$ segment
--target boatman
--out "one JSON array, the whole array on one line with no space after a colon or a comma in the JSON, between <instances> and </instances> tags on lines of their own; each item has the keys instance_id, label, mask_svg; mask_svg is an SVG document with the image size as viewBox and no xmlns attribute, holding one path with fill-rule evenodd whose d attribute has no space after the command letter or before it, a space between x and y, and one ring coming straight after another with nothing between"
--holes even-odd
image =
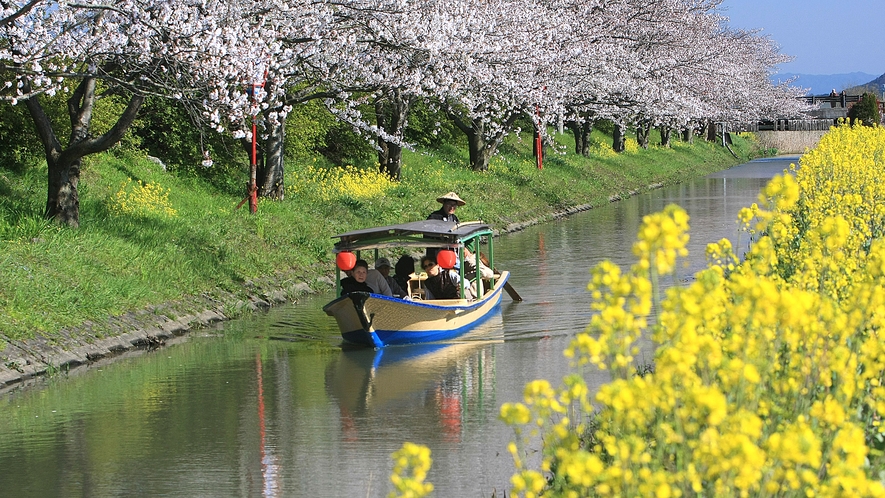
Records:
<instances>
[{"instance_id":1,"label":"boatman","mask_svg":"<svg viewBox=\"0 0 885 498\"><path fill-rule=\"evenodd\" d=\"M455 211L459 206L463 206L467 203L459 197L455 192L450 192L436 199L443 205L440 209L429 214L426 220L440 220L450 222L460 223L459 218L455 215ZM434 259L434 262L439 249L435 248L427 248L426 255ZM424 238L430 238L428 235Z\"/></svg>"},{"instance_id":2,"label":"boatman","mask_svg":"<svg viewBox=\"0 0 885 498\"><path fill-rule=\"evenodd\" d=\"M428 220L433 219L445 221L452 221L459 224L459 220L455 213L457 207L463 206L467 203L459 197L455 192L450 192L436 199L443 205L440 209L431 213L427 218Z\"/></svg>"}]
</instances>

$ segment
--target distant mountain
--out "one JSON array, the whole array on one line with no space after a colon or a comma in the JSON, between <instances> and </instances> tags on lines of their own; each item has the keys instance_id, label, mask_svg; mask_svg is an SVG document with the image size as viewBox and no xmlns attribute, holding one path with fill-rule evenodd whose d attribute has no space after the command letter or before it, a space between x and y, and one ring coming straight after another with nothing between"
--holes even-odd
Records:
<instances>
[{"instance_id":1,"label":"distant mountain","mask_svg":"<svg viewBox=\"0 0 885 498\"><path fill-rule=\"evenodd\" d=\"M868 82L877 78L877 75L859 72L853 72L851 73L825 75L793 74L787 73L774 75L771 78L774 83L785 81L794 76L798 78L791 85L803 88L810 88L807 94L814 95L823 95L828 94L834 89L838 92L852 87L864 85Z\"/></svg>"},{"instance_id":2,"label":"distant mountain","mask_svg":"<svg viewBox=\"0 0 885 498\"><path fill-rule=\"evenodd\" d=\"M881 98L885 89L885 73L877 78L862 85L860 85L847 89L847 93L852 94L874 93L877 97Z\"/></svg>"}]
</instances>

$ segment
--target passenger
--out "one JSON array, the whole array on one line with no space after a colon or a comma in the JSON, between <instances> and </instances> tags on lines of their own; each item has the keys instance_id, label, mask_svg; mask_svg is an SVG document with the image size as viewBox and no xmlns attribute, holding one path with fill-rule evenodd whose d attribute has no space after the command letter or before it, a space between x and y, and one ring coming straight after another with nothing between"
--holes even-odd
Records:
<instances>
[{"instance_id":1,"label":"passenger","mask_svg":"<svg viewBox=\"0 0 885 498\"><path fill-rule=\"evenodd\" d=\"M468 299L476 298L479 294L477 290L476 275L476 256L468 249L464 246L463 251L465 265L464 278L469 282L468 295ZM489 281L494 277L494 271L486 265L481 258L479 269L480 280ZM484 284L483 289L485 293L490 287ZM456 262L455 272L458 273L458 266Z\"/></svg>"},{"instance_id":2,"label":"passenger","mask_svg":"<svg viewBox=\"0 0 885 498\"><path fill-rule=\"evenodd\" d=\"M465 263L465 278L474 279L476 272L476 262L475 255L468 249L464 246L463 250ZM480 265L480 277L485 280L493 279L494 275L494 271L486 265L485 259L481 254Z\"/></svg>"},{"instance_id":3,"label":"passenger","mask_svg":"<svg viewBox=\"0 0 885 498\"><path fill-rule=\"evenodd\" d=\"M372 288L374 293L389 296L393 295L387 282L383 275L377 269L368 269L368 274L367 273L366 283ZM369 264L364 260L358 260L358 263L362 263L367 269Z\"/></svg>"},{"instance_id":4,"label":"passenger","mask_svg":"<svg viewBox=\"0 0 885 498\"><path fill-rule=\"evenodd\" d=\"M351 275L345 278L341 279L341 296L354 292L373 292L373 289L365 282L368 274L368 264L363 260L358 260L352 270L350 270Z\"/></svg>"},{"instance_id":5,"label":"passenger","mask_svg":"<svg viewBox=\"0 0 885 498\"><path fill-rule=\"evenodd\" d=\"M389 260L383 257L377 259L375 263L375 268L383 277L387 283L391 292L394 297L402 298L407 296L407 294L394 278L395 277L390 276L390 270L391 268Z\"/></svg>"},{"instance_id":6,"label":"passenger","mask_svg":"<svg viewBox=\"0 0 885 498\"><path fill-rule=\"evenodd\" d=\"M425 299L458 299L460 296L460 276L452 270L447 270L440 268L433 258L425 256L421 260L421 267L427 273L428 277L425 281Z\"/></svg>"},{"instance_id":7,"label":"passenger","mask_svg":"<svg viewBox=\"0 0 885 498\"><path fill-rule=\"evenodd\" d=\"M446 221L453 221L456 223L460 223L458 217L454 214L457 207L466 205L466 202L461 199L455 192L450 192L436 199L443 205L440 209L431 213L427 216L428 221L432 219Z\"/></svg>"},{"instance_id":8,"label":"passenger","mask_svg":"<svg viewBox=\"0 0 885 498\"><path fill-rule=\"evenodd\" d=\"M408 283L411 278L411 274L413 274L415 270L414 259L408 255L404 255L400 257L395 266L395 272L394 278L402 289L408 289Z\"/></svg>"}]
</instances>

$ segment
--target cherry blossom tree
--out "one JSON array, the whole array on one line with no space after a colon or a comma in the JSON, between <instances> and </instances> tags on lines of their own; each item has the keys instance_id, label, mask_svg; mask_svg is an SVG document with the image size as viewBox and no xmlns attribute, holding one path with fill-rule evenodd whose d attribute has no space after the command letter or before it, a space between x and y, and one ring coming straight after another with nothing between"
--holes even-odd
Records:
<instances>
[{"instance_id":1,"label":"cherry blossom tree","mask_svg":"<svg viewBox=\"0 0 885 498\"><path fill-rule=\"evenodd\" d=\"M558 43L570 26L563 18L568 12L552 9L557 4L522 0L498 0L489 2L469 3L453 6L452 11L458 29L453 30L453 47L440 58L436 71L448 73L451 83L437 89L437 96L446 103L448 116L467 137L471 168L478 171L487 170L490 159L520 117L544 118L535 113L535 109L546 105L555 95L547 92L546 88L556 76L555 67L551 63L560 47ZM536 121L534 126L543 127L542 123Z\"/></svg>"},{"instance_id":2,"label":"cherry blossom tree","mask_svg":"<svg viewBox=\"0 0 885 498\"><path fill-rule=\"evenodd\" d=\"M376 142L381 170L398 179L403 137L410 107L420 98L440 102L457 127L467 135L472 169L482 170L519 117L529 115L540 133L551 120L563 120L576 133L576 150L585 151L593 120L610 119L616 124L615 149L619 149L627 126L638 126L644 138L652 126L679 128L704 120L747 120L797 113L796 88L772 85L767 78L775 66L786 60L771 41L752 32L730 30L718 10L720 0L548 0L491 0L480 2L441 0L256 0L246 3L215 0L124 0L109 4L91 0L74 3L45 0L6 1L0 14L0 71L11 76L0 90L0 99L25 103L37 127L49 166L47 215L70 225L79 224L77 187L81 157L110 148L130 126L146 94L187 100L204 109L200 117L220 132L234 133L250 151L254 133L260 133L262 146L256 150L257 187L268 197L282 197L284 119L294 104L322 97L330 110ZM129 96L128 104L111 130L94 137L89 126L96 99L111 93ZM73 89L68 104L71 133L64 145L39 100L65 87ZM361 112L368 105L374 116Z\"/></svg>"},{"instance_id":3,"label":"cherry blossom tree","mask_svg":"<svg viewBox=\"0 0 885 498\"><path fill-rule=\"evenodd\" d=\"M658 2L621 1L592 6L579 22L597 28L594 32L574 30L579 36L572 42L580 51L595 50L592 60L580 59L561 81L575 90L566 96L566 107L572 130L590 119L608 118L616 123L616 132L621 131L628 125L637 125L639 144L647 145L647 132L653 125L666 128L686 127L699 120L753 120L773 112L791 115L799 111L799 103L794 97L803 92L787 85L773 86L768 78L776 65L790 59L778 53L776 45L754 33L729 30L726 19L718 13L719 0L667 0ZM615 150L619 149L623 133L615 133ZM583 136L575 140L580 145Z\"/></svg>"},{"instance_id":4,"label":"cherry blossom tree","mask_svg":"<svg viewBox=\"0 0 885 498\"><path fill-rule=\"evenodd\" d=\"M0 6L0 27L1 28L8 25L20 17L24 16L33 8L44 0L31 0L23 4L9 3L3 2Z\"/></svg>"},{"instance_id":5,"label":"cherry blossom tree","mask_svg":"<svg viewBox=\"0 0 885 498\"><path fill-rule=\"evenodd\" d=\"M116 143L130 127L146 95L154 94L175 98L195 98L202 93L194 63L194 54L207 53L223 63L223 53L213 53L211 48L217 39L225 37L225 27L217 23L226 8L225 2L146 2L126 0L109 4L88 0L76 3L47 1L18 4L3 3L4 25L0 31L0 71L8 76L0 91L0 97L14 104L25 103L43 145L48 168L46 216L71 226L79 226L79 184L81 161L84 156L107 150ZM92 133L91 124L96 101L112 94L127 96L128 103L108 131L96 136ZM70 133L66 140L58 135L66 126L52 121L44 110L41 97L54 95L60 90L71 91L67 102Z\"/></svg>"}]
</instances>

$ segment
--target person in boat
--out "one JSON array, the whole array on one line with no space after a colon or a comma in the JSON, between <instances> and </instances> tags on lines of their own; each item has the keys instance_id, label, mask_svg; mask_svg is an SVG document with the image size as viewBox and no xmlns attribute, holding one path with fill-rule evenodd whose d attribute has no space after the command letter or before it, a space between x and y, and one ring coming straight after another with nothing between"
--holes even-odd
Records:
<instances>
[{"instance_id":1,"label":"person in boat","mask_svg":"<svg viewBox=\"0 0 885 498\"><path fill-rule=\"evenodd\" d=\"M460 223L455 211L458 207L466 205L466 202L459 197L455 192L450 192L436 199L442 205L440 209L429 214L427 218L428 220L432 219L446 221L452 221L456 223Z\"/></svg>"},{"instance_id":2,"label":"person in boat","mask_svg":"<svg viewBox=\"0 0 885 498\"><path fill-rule=\"evenodd\" d=\"M408 290L409 286L408 282L415 270L415 259L408 255L402 255L397 261L395 265L395 273L394 278L401 288Z\"/></svg>"},{"instance_id":3,"label":"person in boat","mask_svg":"<svg viewBox=\"0 0 885 498\"><path fill-rule=\"evenodd\" d=\"M465 278L473 279L476 274L476 266L475 255L468 249L464 246L463 251L465 266ZM491 280L494 276L494 271L485 264L488 262L481 257L479 269L480 277L485 280ZM455 267L457 270L457 262Z\"/></svg>"},{"instance_id":4,"label":"person in boat","mask_svg":"<svg viewBox=\"0 0 885 498\"><path fill-rule=\"evenodd\" d=\"M380 273L387 283L393 296L401 298L407 296L407 294L395 279L390 274L391 267L389 259L382 257L376 260L374 265L376 270Z\"/></svg>"},{"instance_id":5,"label":"person in boat","mask_svg":"<svg viewBox=\"0 0 885 498\"><path fill-rule=\"evenodd\" d=\"M446 270L440 267L432 257L424 256L421 260L421 267L427 273L428 277L424 282L425 288L425 299L458 299L460 296L460 277L458 273L450 269Z\"/></svg>"},{"instance_id":6,"label":"person in boat","mask_svg":"<svg viewBox=\"0 0 885 498\"><path fill-rule=\"evenodd\" d=\"M475 254L464 246L463 253L465 268L464 275L470 285L467 290L469 300L478 296L476 278L477 272ZM484 292L490 289L488 283L494 276L494 271L485 264L487 263L481 260L479 267L479 273L480 279L484 281ZM459 266L457 261L453 270L456 274L459 273Z\"/></svg>"},{"instance_id":7,"label":"person in boat","mask_svg":"<svg viewBox=\"0 0 885 498\"><path fill-rule=\"evenodd\" d=\"M372 290L372 292L386 296L393 296L391 289L383 275L376 269L368 269L366 282ZM364 260L358 260L357 262L363 264L367 269L369 264Z\"/></svg>"},{"instance_id":8,"label":"person in boat","mask_svg":"<svg viewBox=\"0 0 885 498\"><path fill-rule=\"evenodd\" d=\"M372 293L373 289L365 282L368 274L368 264L363 260L357 260L357 261L354 267L350 272L350 276L341 279L341 296L354 292L367 292Z\"/></svg>"}]
</instances>

